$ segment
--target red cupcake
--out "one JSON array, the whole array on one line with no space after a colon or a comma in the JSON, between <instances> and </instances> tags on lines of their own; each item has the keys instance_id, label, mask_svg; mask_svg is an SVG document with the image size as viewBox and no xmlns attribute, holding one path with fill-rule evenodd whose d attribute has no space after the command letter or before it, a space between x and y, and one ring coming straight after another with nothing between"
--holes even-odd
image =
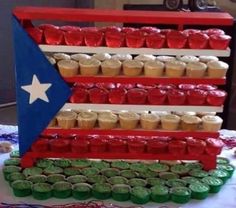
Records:
<instances>
[{"instance_id":1,"label":"red cupcake","mask_svg":"<svg viewBox=\"0 0 236 208\"><path fill-rule=\"evenodd\" d=\"M209 29L208 29L204 31L202 31L208 35L208 36L213 35L223 35L226 33L222 30L217 28L211 28Z\"/></svg>"},{"instance_id":2,"label":"red cupcake","mask_svg":"<svg viewBox=\"0 0 236 208\"><path fill-rule=\"evenodd\" d=\"M111 89L109 93L109 98L108 98L110 103L113 104L122 104L126 102L126 95L127 91L123 88L114 88L116 89Z\"/></svg>"},{"instance_id":3,"label":"red cupcake","mask_svg":"<svg viewBox=\"0 0 236 208\"><path fill-rule=\"evenodd\" d=\"M215 106L219 106L223 105L226 98L227 94L225 91L219 90L213 90L209 92L208 91L207 102L209 104Z\"/></svg>"},{"instance_id":4,"label":"red cupcake","mask_svg":"<svg viewBox=\"0 0 236 208\"><path fill-rule=\"evenodd\" d=\"M49 140L45 138L40 138L38 139L32 144L31 149L32 151L37 152L47 152L49 148Z\"/></svg>"},{"instance_id":5,"label":"red cupcake","mask_svg":"<svg viewBox=\"0 0 236 208\"><path fill-rule=\"evenodd\" d=\"M203 33L193 33L195 34L190 34L188 38L189 47L192 49L204 49L208 47L208 44L209 36Z\"/></svg>"},{"instance_id":6,"label":"red cupcake","mask_svg":"<svg viewBox=\"0 0 236 208\"><path fill-rule=\"evenodd\" d=\"M53 28L49 29L45 29L44 32L45 40L46 44L53 45L59 45L63 44L64 40L64 32L58 29L54 29Z\"/></svg>"},{"instance_id":7,"label":"red cupcake","mask_svg":"<svg viewBox=\"0 0 236 208\"><path fill-rule=\"evenodd\" d=\"M155 88L154 89L150 89L148 92L148 102L153 105L163 105L165 102L167 95L167 91Z\"/></svg>"},{"instance_id":8,"label":"red cupcake","mask_svg":"<svg viewBox=\"0 0 236 208\"><path fill-rule=\"evenodd\" d=\"M183 32L184 34L188 36L194 34L202 32L200 31L202 30L194 29L185 29Z\"/></svg>"},{"instance_id":9,"label":"red cupcake","mask_svg":"<svg viewBox=\"0 0 236 208\"><path fill-rule=\"evenodd\" d=\"M109 140L108 144L108 148L109 152L120 153L126 153L127 151L127 142L125 140L119 139L114 138L114 139Z\"/></svg>"},{"instance_id":10,"label":"red cupcake","mask_svg":"<svg viewBox=\"0 0 236 208\"><path fill-rule=\"evenodd\" d=\"M98 88L92 88L94 89L90 89L89 92L89 99L91 103L107 103L108 101L108 91L106 89Z\"/></svg>"},{"instance_id":11,"label":"red cupcake","mask_svg":"<svg viewBox=\"0 0 236 208\"><path fill-rule=\"evenodd\" d=\"M95 139L91 139L90 142L90 152L93 153L102 153L106 152L107 148L107 141L106 139L98 138L93 138Z\"/></svg>"},{"instance_id":12,"label":"red cupcake","mask_svg":"<svg viewBox=\"0 0 236 208\"><path fill-rule=\"evenodd\" d=\"M38 44L42 43L43 31L41 29L32 27L30 28L26 28L27 33L28 33L33 40Z\"/></svg>"},{"instance_id":13,"label":"red cupcake","mask_svg":"<svg viewBox=\"0 0 236 208\"><path fill-rule=\"evenodd\" d=\"M68 139L57 138L59 139L55 139L51 140L49 146L50 144L50 147L51 151L55 152L62 153L70 152L70 140Z\"/></svg>"},{"instance_id":14,"label":"red cupcake","mask_svg":"<svg viewBox=\"0 0 236 208\"><path fill-rule=\"evenodd\" d=\"M128 90L127 96L128 100L128 103L131 104L144 104L146 103L147 91L143 89L136 88Z\"/></svg>"},{"instance_id":15,"label":"red cupcake","mask_svg":"<svg viewBox=\"0 0 236 208\"><path fill-rule=\"evenodd\" d=\"M198 86L197 84L197 89L203 90L206 91L216 90L217 88L217 86L213 85L203 84L199 84Z\"/></svg>"},{"instance_id":16,"label":"red cupcake","mask_svg":"<svg viewBox=\"0 0 236 208\"><path fill-rule=\"evenodd\" d=\"M133 140L129 140L128 143L128 149L129 153L144 153L146 150L146 142L145 140L135 139Z\"/></svg>"},{"instance_id":17,"label":"red cupcake","mask_svg":"<svg viewBox=\"0 0 236 208\"><path fill-rule=\"evenodd\" d=\"M84 39L84 33L82 31L78 30L72 30L70 31L66 31L64 35L66 45L74 46L78 46L83 45Z\"/></svg>"},{"instance_id":18,"label":"red cupcake","mask_svg":"<svg viewBox=\"0 0 236 208\"><path fill-rule=\"evenodd\" d=\"M168 148L170 153L174 155L181 155L185 154L186 150L186 142L181 140L173 140L169 142L169 144Z\"/></svg>"},{"instance_id":19,"label":"red cupcake","mask_svg":"<svg viewBox=\"0 0 236 208\"><path fill-rule=\"evenodd\" d=\"M167 34L173 31L176 31L172 29L161 29L160 33L166 36Z\"/></svg>"},{"instance_id":20,"label":"red cupcake","mask_svg":"<svg viewBox=\"0 0 236 208\"><path fill-rule=\"evenodd\" d=\"M173 48L180 49L185 47L187 42L187 34L186 36L183 32L179 31L172 31L167 34L167 44L169 48Z\"/></svg>"},{"instance_id":21,"label":"red cupcake","mask_svg":"<svg viewBox=\"0 0 236 208\"><path fill-rule=\"evenodd\" d=\"M206 149L206 153L209 155L218 155L220 154L222 149L224 145L224 144L221 139L212 138L208 138L206 141L207 144Z\"/></svg>"},{"instance_id":22,"label":"red cupcake","mask_svg":"<svg viewBox=\"0 0 236 208\"><path fill-rule=\"evenodd\" d=\"M102 46L103 42L104 34L100 31L98 31L95 27L94 29L90 28L91 29L83 29L84 33L84 38L85 44L86 46L95 47Z\"/></svg>"},{"instance_id":23,"label":"red cupcake","mask_svg":"<svg viewBox=\"0 0 236 208\"><path fill-rule=\"evenodd\" d=\"M196 88L196 85L190 84L182 84L178 85L178 87L179 89L184 91L193 90Z\"/></svg>"},{"instance_id":24,"label":"red cupcake","mask_svg":"<svg viewBox=\"0 0 236 208\"><path fill-rule=\"evenodd\" d=\"M194 156L203 154L205 150L206 144L206 142L202 140L198 139L191 138L187 138L187 146L188 154L190 155L194 155Z\"/></svg>"},{"instance_id":25,"label":"red cupcake","mask_svg":"<svg viewBox=\"0 0 236 208\"><path fill-rule=\"evenodd\" d=\"M90 144L88 139L78 138L73 140L72 139L71 146L71 151L74 153L88 153L89 151L89 146Z\"/></svg>"},{"instance_id":26,"label":"red cupcake","mask_svg":"<svg viewBox=\"0 0 236 208\"><path fill-rule=\"evenodd\" d=\"M193 105L204 105L206 101L206 98L208 93L205 91L197 89L193 90L189 90L187 93L187 96L188 104Z\"/></svg>"},{"instance_id":27,"label":"red cupcake","mask_svg":"<svg viewBox=\"0 0 236 208\"><path fill-rule=\"evenodd\" d=\"M108 32L121 32L122 29L120 27L116 26L108 26L100 28L99 27L99 31L101 31L105 33Z\"/></svg>"},{"instance_id":28,"label":"red cupcake","mask_svg":"<svg viewBox=\"0 0 236 208\"><path fill-rule=\"evenodd\" d=\"M175 89L171 89L173 90L169 90L167 94L168 100L169 105L181 105L185 104L186 96L186 95L183 91Z\"/></svg>"},{"instance_id":29,"label":"red cupcake","mask_svg":"<svg viewBox=\"0 0 236 208\"><path fill-rule=\"evenodd\" d=\"M152 32L154 33L149 33L146 37L146 44L148 48L157 48L155 49L163 48L165 43L166 37L166 36L160 33L154 32L156 33Z\"/></svg>"},{"instance_id":30,"label":"red cupcake","mask_svg":"<svg viewBox=\"0 0 236 208\"><path fill-rule=\"evenodd\" d=\"M125 33L117 31L107 31L105 34L105 38L106 46L116 48L123 47L125 44Z\"/></svg>"},{"instance_id":31,"label":"red cupcake","mask_svg":"<svg viewBox=\"0 0 236 208\"><path fill-rule=\"evenodd\" d=\"M141 31L137 30L134 30L136 31L126 33L126 43L127 47L134 48L140 48L144 46L145 42L145 33Z\"/></svg>"},{"instance_id":32,"label":"red cupcake","mask_svg":"<svg viewBox=\"0 0 236 208\"><path fill-rule=\"evenodd\" d=\"M231 37L227 35L211 35L210 37L209 44L212 49L224 50L228 48L226 47L228 47L231 40Z\"/></svg>"},{"instance_id":33,"label":"red cupcake","mask_svg":"<svg viewBox=\"0 0 236 208\"><path fill-rule=\"evenodd\" d=\"M73 91L73 93L71 97L70 98L70 102L73 103L87 103L88 101L88 91L84 88L76 87Z\"/></svg>"},{"instance_id":34,"label":"red cupcake","mask_svg":"<svg viewBox=\"0 0 236 208\"><path fill-rule=\"evenodd\" d=\"M153 140L148 140L147 145L147 152L153 154L162 154L167 153L168 149L168 142L166 141L162 141L158 139L151 139Z\"/></svg>"}]
</instances>

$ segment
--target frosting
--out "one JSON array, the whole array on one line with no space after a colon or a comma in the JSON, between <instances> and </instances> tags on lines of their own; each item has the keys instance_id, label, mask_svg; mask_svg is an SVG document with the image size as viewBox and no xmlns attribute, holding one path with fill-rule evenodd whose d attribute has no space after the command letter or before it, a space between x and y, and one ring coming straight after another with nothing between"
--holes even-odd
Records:
<instances>
[{"instance_id":1,"label":"frosting","mask_svg":"<svg viewBox=\"0 0 236 208\"><path fill-rule=\"evenodd\" d=\"M199 60L200 59L195 56L183 56L178 58L179 60L187 63L198 62Z\"/></svg>"},{"instance_id":2,"label":"frosting","mask_svg":"<svg viewBox=\"0 0 236 208\"><path fill-rule=\"evenodd\" d=\"M226 70L230 67L229 66L227 63L220 61L212 61L208 62L207 67L208 65L208 68L217 69L221 70L219 69L225 69L223 70L227 69Z\"/></svg>"},{"instance_id":3,"label":"frosting","mask_svg":"<svg viewBox=\"0 0 236 208\"><path fill-rule=\"evenodd\" d=\"M58 67L62 67L68 69L72 69L80 67L79 66L78 62L71 60L61 60L57 63Z\"/></svg>"},{"instance_id":4,"label":"frosting","mask_svg":"<svg viewBox=\"0 0 236 208\"><path fill-rule=\"evenodd\" d=\"M95 54L91 57L94 58L100 61L104 61L104 60L112 58L111 57L111 55L107 53L97 53L99 54Z\"/></svg>"},{"instance_id":5,"label":"frosting","mask_svg":"<svg viewBox=\"0 0 236 208\"><path fill-rule=\"evenodd\" d=\"M56 60L52 57L50 56L46 56L46 57L51 64L54 65L56 64Z\"/></svg>"},{"instance_id":6,"label":"frosting","mask_svg":"<svg viewBox=\"0 0 236 208\"><path fill-rule=\"evenodd\" d=\"M92 58L90 59L83 59L79 62L80 66L88 67L93 66L100 66L101 62L99 60Z\"/></svg>"},{"instance_id":7,"label":"frosting","mask_svg":"<svg viewBox=\"0 0 236 208\"><path fill-rule=\"evenodd\" d=\"M200 56L199 58L201 62L207 63L211 61L218 61L219 60L218 57L214 56Z\"/></svg>"},{"instance_id":8,"label":"frosting","mask_svg":"<svg viewBox=\"0 0 236 208\"><path fill-rule=\"evenodd\" d=\"M84 59L89 59L92 57L90 55L84 54L73 54L72 56L71 54L71 59L75 60L76 61L80 61Z\"/></svg>"},{"instance_id":9,"label":"frosting","mask_svg":"<svg viewBox=\"0 0 236 208\"><path fill-rule=\"evenodd\" d=\"M136 113L132 112L122 112L124 113L120 113L119 116L121 119L132 120L137 120L141 117Z\"/></svg>"},{"instance_id":10,"label":"frosting","mask_svg":"<svg viewBox=\"0 0 236 208\"><path fill-rule=\"evenodd\" d=\"M203 63L199 62L191 62L187 64L186 68L190 70L206 70L207 69L207 65Z\"/></svg>"},{"instance_id":11,"label":"frosting","mask_svg":"<svg viewBox=\"0 0 236 208\"><path fill-rule=\"evenodd\" d=\"M158 115L152 114L142 114L141 116L141 120L153 121L157 121L157 123L160 119Z\"/></svg>"},{"instance_id":12,"label":"frosting","mask_svg":"<svg viewBox=\"0 0 236 208\"><path fill-rule=\"evenodd\" d=\"M59 119L74 119L78 116L77 115L74 111L60 111L57 115L56 117Z\"/></svg>"},{"instance_id":13,"label":"frosting","mask_svg":"<svg viewBox=\"0 0 236 208\"><path fill-rule=\"evenodd\" d=\"M181 120L186 123L192 124L196 123L200 123L201 121L201 119L199 117L195 116L187 115L185 115L181 117Z\"/></svg>"},{"instance_id":14,"label":"frosting","mask_svg":"<svg viewBox=\"0 0 236 208\"><path fill-rule=\"evenodd\" d=\"M156 57L152 55L142 54L143 55L139 55L134 58L135 60L144 61L142 62L154 60L156 59Z\"/></svg>"},{"instance_id":15,"label":"frosting","mask_svg":"<svg viewBox=\"0 0 236 208\"><path fill-rule=\"evenodd\" d=\"M69 60L70 58L71 57L67 54L63 53L55 53L54 55L53 53L53 59L54 57L57 61L60 60Z\"/></svg>"},{"instance_id":16,"label":"frosting","mask_svg":"<svg viewBox=\"0 0 236 208\"><path fill-rule=\"evenodd\" d=\"M110 121L117 122L118 118L117 120L117 115L114 114L110 112L102 112L104 113L100 113L98 116L98 120L110 122Z\"/></svg>"},{"instance_id":17,"label":"frosting","mask_svg":"<svg viewBox=\"0 0 236 208\"><path fill-rule=\"evenodd\" d=\"M121 62L118 60L112 59L108 59L110 60L104 60L106 61L102 62L101 66L103 67L114 68L120 68L121 66Z\"/></svg>"},{"instance_id":18,"label":"frosting","mask_svg":"<svg viewBox=\"0 0 236 208\"><path fill-rule=\"evenodd\" d=\"M158 56L155 58L159 61L165 62L174 61L176 60L176 58L171 56Z\"/></svg>"},{"instance_id":19,"label":"frosting","mask_svg":"<svg viewBox=\"0 0 236 208\"><path fill-rule=\"evenodd\" d=\"M79 112L78 119L86 120L97 119L97 114L93 112L81 112L80 114Z\"/></svg>"},{"instance_id":20,"label":"frosting","mask_svg":"<svg viewBox=\"0 0 236 208\"><path fill-rule=\"evenodd\" d=\"M177 69L185 69L186 65L184 62L180 61L170 61L166 63L166 68Z\"/></svg>"},{"instance_id":21,"label":"frosting","mask_svg":"<svg viewBox=\"0 0 236 208\"><path fill-rule=\"evenodd\" d=\"M132 56L129 54L114 54L116 55L112 55L111 58L116 60L123 61L128 60L132 60Z\"/></svg>"},{"instance_id":22,"label":"frosting","mask_svg":"<svg viewBox=\"0 0 236 208\"><path fill-rule=\"evenodd\" d=\"M221 123L224 121L218 116L207 115L202 117L202 121L208 123Z\"/></svg>"}]
</instances>

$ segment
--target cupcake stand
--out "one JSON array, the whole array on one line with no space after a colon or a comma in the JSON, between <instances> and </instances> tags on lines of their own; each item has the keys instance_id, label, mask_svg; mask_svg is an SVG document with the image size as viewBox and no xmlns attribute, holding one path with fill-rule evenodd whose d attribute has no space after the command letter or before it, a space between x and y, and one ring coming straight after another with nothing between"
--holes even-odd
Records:
<instances>
[{"instance_id":1,"label":"cupcake stand","mask_svg":"<svg viewBox=\"0 0 236 208\"><path fill-rule=\"evenodd\" d=\"M82 9L33 8L26 7L14 9L14 14L20 21L22 26L26 26L32 21L40 19L45 21L54 20L77 22L89 21L134 23L157 24L176 24L179 29L189 25L206 25L210 27L217 25L231 26L233 22L232 17L225 13L189 13L157 12L127 11L118 11L114 12L106 10L98 10ZM89 158L112 159L131 159L154 160L199 160L203 163L206 170L210 170L216 166L216 155L208 155L204 154L195 156L187 154L180 155L139 153L116 153L112 152L96 153L75 153L69 152L57 153L48 151L46 152L37 152L29 151L23 157L22 166L27 167L32 166L35 159L40 158ZM230 57L230 49L224 50L202 49L203 50L189 49L176 49L164 48L160 49L142 48L133 48L123 47L119 48L99 47L76 46L58 45L43 45L38 45L42 51L47 52L84 53L103 53L103 52L115 54L141 54L164 55L212 55L220 57ZM107 130L94 129L90 130L83 130L76 128L70 129L48 128L42 133L47 134L57 134L67 136L72 134L83 135L104 135L127 136L170 136L179 139L186 137L205 138L219 138L219 132L210 132L196 131L192 132L182 131L172 131L154 130L150 131L138 129L136 130L123 130L121 129ZM132 84L136 83L143 84L204 84L225 85L226 78L182 78L168 78L164 77L158 78L150 78L142 76L136 77L131 77L119 76L115 77L95 76L76 76L74 77L65 78L65 81L70 84L75 83L95 83L99 82L106 83L121 83ZM123 104L119 105L111 104L78 104L66 103L62 109L119 110L146 111L181 111L210 112L223 112L223 106L192 106L188 105L184 106L159 105L127 105Z\"/></svg>"}]
</instances>

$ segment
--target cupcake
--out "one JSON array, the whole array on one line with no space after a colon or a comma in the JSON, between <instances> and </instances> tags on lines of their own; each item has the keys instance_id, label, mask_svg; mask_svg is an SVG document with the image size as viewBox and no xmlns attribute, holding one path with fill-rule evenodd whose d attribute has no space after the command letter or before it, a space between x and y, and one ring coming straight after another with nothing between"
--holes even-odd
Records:
<instances>
[{"instance_id":1,"label":"cupcake","mask_svg":"<svg viewBox=\"0 0 236 208\"><path fill-rule=\"evenodd\" d=\"M111 58L111 55L107 53L99 53L95 54L91 57L94 58L100 61L104 61Z\"/></svg>"},{"instance_id":2,"label":"cupcake","mask_svg":"<svg viewBox=\"0 0 236 208\"><path fill-rule=\"evenodd\" d=\"M61 60L70 60L70 56L68 54L62 53L55 53L54 52L53 57L56 61L57 62Z\"/></svg>"},{"instance_id":3,"label":"cupcake","mask_svg":"<svg viewBox=\"0 0 236 208\"><path fill-rule=\"evenodd\" d=\"M214 56L200 56L199 58L200 62L207 63L211 61L218 61L219 60L218 57Z\"/></svg>"},{"instance_id":4,"label":"cupcake","mask_svg":"<svg viewBox=\"0 0 236 208\"><path fill-rule=\"evenodd\" d=\"M183 130L190 131L195 131L199 129L199 126L201 122L201 119L199 117L195 116L187 115L185 115L181 117L181 125Z\"/></svg>"},{"instance_id":5,"label":"cupcake","mask_svg":"<svg viewBox=\"0 0 236 208\"><path fill-rule=\"evenodd\" d=\"M158 116L154 114L150 114L144 113L146 114L142 114L140 118L140 121L142 129L150 130L157 129L160 119L159 116Z\"/></svg>"},{"instance_id":6,"label":"cupcake","mask_svg":"<svg viewBox=\"0 0 236 208\"><path fill-rule=\"evenodd\" d=\"M77 75L79 70L79 65L76 61L70 60L60 60L57 64L60 74L64 77L71 77Z\"/></svg>"},{"instance_id":7,"label":"cupcake","mask_svg":"<svg viewBox=\"0 0 236 208\"><path fill-rule=\"evenodd\" d=\"M89 59L92 57L90 55L86 54L73 54L72 56L71 54L71 59L75 61L79 62L85 59Z\"/></svg>"},{"instance_id":8,"label":"cupcake","mask_svg":"<svg viewBox=\"0 0 236 208\"><path fill-rule=\"evenodd\" d=\"M157 58L155 56L146 54L141 54L143 55L139 55L134 58L134 60L142 61L143 62L149 61L153 61Z\"/></svg>"},{"instance_id":9,"label":"cupcake","mask_svg":"<svg viewBox=\"0 0 236 208\"><path fill-rule=\"evenodd\" d=\"M178 60L186 63L187 65L187 63L198 62L199 60L200 59L195 56L193 56L187 55L189 56L185 55L187 56L178 57Z\"/></svg>"},{"instance_id":10,"label":"cupcake","mask_svg":"<svg viewBox=\"0 0 236 208\"><path fill-rule=\"evenodd\" d=\"M90 58L92 59L84 59L79 62L80 70L81 75L88 76L93 76L98 74L101 63L100 61L94 58Z\"/></svg>"},{"instance_id":11,"label":"cupcake","mask_svg":"<svg viewBox=\"0 0 236 208\"><path fill-rule=\"evenodd\" d=\"M59 112L56 116L57 122L59 127L63 128L64 129L69 129L75 127L77 114L75 112L71 111L63 111Z\"/></svg>"},{"instance_id":12,"label":"cupcake","mask_svg":"<svg viewBox=\"0 0 236 208\"><path fill-rule=\"evenodd\" d=\"M136 128L139 121L140 116L136 113L132 112L122 112L124 113L120 113L119 116L120 125L122 129L134 129Z\"/></svg>"},{"instance_id":13,"label":"cupcake","mask_svg":"<svg viewBox=\"0 0 236 208\"><path fill-rule=\"evenodd\" d=\"M100 128L103 129L111 129L116 128L117 122L118 120L117 115L114 114L110 112L102 112L104 113L100 113L98 116L98 123Z\"/></svg>"},{"instance_id":14,"label":"cupcake","mask_svg":"<svg viewBox=\"0 0 236 208\"><path fill-rule=\"evenodd\" d=\"M124 62L122 61L128 60L132 60L132 56L129 54L114 54L116 55L112 55L111 58L112 59L118 60Z\"/></svg>"},{"instance_id":15,"label":"cupcake","mask_svg":"<svg viewBox=\"0 0 236 208\"><path fill-rule=\"evenodd\" d=\"M137 76L141 74L142 72L143 66L144 66L143 62L136 60L127 60L123 62L123 71L124 75L129 76Z\"/></svg>"},{"instance_id":16,"label":"cupcake","mask_svg":"<svg viewBox=\"0 0 236 208\"><path fill-rule=\"evenodd\" d=\"M200 78L204 77L207 69L207 65L203 63L199 62L191 62L187 64L186 69L186 73L187 77L194 78Z\"/></svg>"},{"instance_id":17,"label":"cupcake","mask_svg":"<svg viewBox=\"0 0 236 208\"><path fill-rule=\"evenodd\" d=\"M186 64L184 62L180 61L170 61L166 63L166 75L169 77L180 77L184 76L185 72Z\"/></svg>"},{"instance_id":18,"label":"cupcake","mask_svg":"<svg viewBox=\"0 0 236 208\"><path fill-rule=\"evenodd\" d=\"M177 59L175 57L169 56L157 56L156 59L157 60L161 62L165 62L164 63L171 61L175 61Z\"/></svg>"},{"instance_id":19,"label":"cupcake","mask_svg":"<svg viewBox=\"0 0 236 208\"><path fill-rule=\"evenodd\" d=\"M165 66L163 62L151 60L152 61L149 61L145 62L144 67L144 72L145 76L154 77L161 77L163 74L164 68Z\"/></svg>"},{"instance_id":20,"label":"cupcake","mask_svg":"<svg viewBox=\"0 0 236 208\"><path fill-rule=\"evenodd\" d=\"M90 129L94 128L97 118L97 114L93 112L83 112L79 113L79 114L77 118L79 126L82 129Z\"/></svg>"},{"instance_id":21,"label":"cupcake","mask_svg":"<svg viewBox=\"0 0 236 208\"><path fill-rule=\"evenodd\" d=\"M208 69L208 76L211 78L221 78L225 77L228 69L229 69L229 65L227 63L220 61L211 61L207 63Z\"/></svg>"},{"instance_id":22,"label":"cupcake","mask_svg":"<svg viewBox=\"0 0 236 208\"><path fill-rule=\"evenodd\" d=\"M108 59L110 60L106 60L101 64L102 74L106 76L116 76L120 74L121 66L121 62L118 60L112 59Z\"/></svg>"},{"instance_id":23,"label":"cupcake","mask_svg":"<svg viewBox=\"0 0 236 208\"><path fill-rule=\"evenodd\" d=\"M204 131L215 132L220 130L222 125L223 121L219 116L215 116L207 115L202 117L203 129Z\"/></svg>"},{"instance_id":24,"label":"cupcake","mask_svg":"<svg viewBox=\"0 0 236 208\"><path fill-rule=\"evenodd\" d=\"M161 118L161 123L162 129L167 130L177 130L179 126L180 121L180 117L176 115L172 115L171 114L163 116Z\"/></svg>"}]
</instances>

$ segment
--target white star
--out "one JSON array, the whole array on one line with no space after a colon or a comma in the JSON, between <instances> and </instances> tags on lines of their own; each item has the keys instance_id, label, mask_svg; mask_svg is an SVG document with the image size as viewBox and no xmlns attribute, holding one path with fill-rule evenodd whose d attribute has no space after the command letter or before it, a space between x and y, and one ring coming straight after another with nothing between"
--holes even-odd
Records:
<instances>
[{"instance_id":1,"label":"white star","mask_svg":"<svg viewBox=\"0 0 236 208\"><path fill-rule=\"evenodd\" d=\"M41 84L38 79L36 75L35 74L33 75L32 84L23 86L21 86L22 89L26 91L30 94L29 104L31 104L37 100L38 99L40 99L46 102L49 102L48 98L46 94L46 91L50 88L52 84L51 83L47 83Z\"/></svg>"}]
</instances>

